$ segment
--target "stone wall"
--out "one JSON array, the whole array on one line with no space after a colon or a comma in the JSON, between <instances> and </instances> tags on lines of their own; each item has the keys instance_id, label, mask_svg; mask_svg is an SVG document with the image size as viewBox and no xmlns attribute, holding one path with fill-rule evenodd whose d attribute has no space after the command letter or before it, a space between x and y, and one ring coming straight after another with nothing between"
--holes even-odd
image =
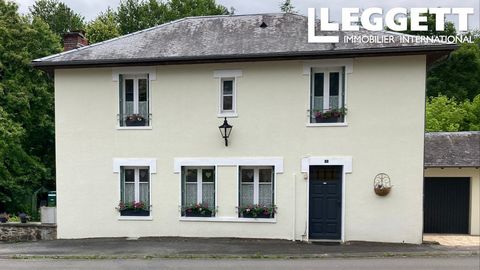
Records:
<instances>
[{"instance_id":1,"label":"stone wall","mask_svg":"<svg viewBox=\"0 0 480 270\"><path fill-rule=\"evenodd\" d=\"M36 223L0 223L0 241L28 241L47 240L51 240L56 239L57 230L55 225Z\"/></svg>"}]
</instances>

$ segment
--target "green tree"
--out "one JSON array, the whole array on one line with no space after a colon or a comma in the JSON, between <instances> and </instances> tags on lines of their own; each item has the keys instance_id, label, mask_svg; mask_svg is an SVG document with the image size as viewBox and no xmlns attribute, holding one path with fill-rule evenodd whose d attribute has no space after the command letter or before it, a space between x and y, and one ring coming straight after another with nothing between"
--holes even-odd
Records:
<instances>
[{"instance_id":1,"label":"green tree","mask_svg":"<svg viewBox=\"0 0 480 270\"><path fill-rule=\"evenodd\" d=\"M120 32L122 34L126 34L137 31L174 20L190 16L219 15L224 15L229 13L226 7L216 4L214 0L171 0L164 2L159 2L155 0L122 0L117 11L117 16Z\"/></svg>"},{"instance_id":2,"label":"green tree","mask_svg":"<svg viewBox=\"0 0 480 270\"><path fill-rule=\"evenodd\" d=\"M430 132L445 131L452 132L456 131L460 131L462 126L464 125L465 118L467 117L467 111L464 109L462 104L455 101L455 99L450 99L445 96L437 96L439 97L428 98L426 106L426 131Z\"/></svg>"},{"instance_id":3,"label":"green tree","mask_svg":"<svg viewBox=\"0 0 480 270\"><path fill-rule=\"evenodd\" d=\"M451 54L449 58L431 69L428 73L427 82L427 95L430 96L445 95L449 97L453 97L457 100L461 101L466 100L472 100L476 95L480 94L480 46L476 44L461 44L459 48Z\"/></svg>"},{"instance_id":4,"label":"green tree","mask_svg":"<svg viewBox=\"0 0 480 270\"><path fill-rule=\"evenodd\" d=\"M30 8L30 12L32 16L40 18L47 23L52 31L60 36L64 33L73 30L82 30L85 28L84 17L77 13L76 13L64 3L57 0L37 0L34 5Z\"/></svg>"},{"instance_id":5,"label":"green tree","mask_svg":"<svg viewBox=\"0 0 480 270\"><path fill-rule=\"evenodd\" d=\"M293 5L290 0L285 0L280 6L280 10L285 13L296 13L295 7Z\"/></svg>"},{"instance_id":6,"label":"green tree","mask_svg":"<svg viewBox=\"0 0 480 270\"><path fill-rule=\"evenodd\" d=\"M480 131L480 95L479 93L471 102L469 101L465 101L463 105L463 107L467 114L465 118L465 122L463 126L463 130L470 131Z\"/></svg>"},{"instance_id":7,"label":"green tree","mask_svg":"<svg viewBox=\"0 0 480 270\"><path fill-rule=\"evenodd\" d=\"M87 24L86 31L86 35L90 44L99 42L120 36L119 26L117 22L117 16L115 12L109 8L107 11L103 12L96 18Z\"/></svg>"},{"instance_id":8,"label":"green tree","mask_svg":"<svg viewBox=\"0 0 480 270\"><path fill-rule=\"evenodd\" d=\"M41 19L22 16L18 14L18 7L15 3L10 1L0 0L0 211L5 210L12 212L27 210L25 204L25 197L31 194L34 189L42 185L54 187L54 140L53 85L52 80L46 74L31 67L30 63L33 59L55 53L60 51L60 41L57 35L50 30L48 25Z\"/></svg>"}]
</instances>

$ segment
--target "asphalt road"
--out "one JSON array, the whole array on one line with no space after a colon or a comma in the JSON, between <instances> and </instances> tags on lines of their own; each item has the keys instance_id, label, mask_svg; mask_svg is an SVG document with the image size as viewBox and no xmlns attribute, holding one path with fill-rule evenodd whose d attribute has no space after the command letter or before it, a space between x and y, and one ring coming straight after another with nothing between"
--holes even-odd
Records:
<instances>
[{"instance_id":1,"label":"asphalt road","mask_svg":"<svg viewBox=\"0 0 480 270\"><path fill-rule=\"evenodd\" d=\"M241 269L257 269L274 270L293 269L297 270L316 269L356 269L360 270L365 269L384 269L388 270L392 269L407 269L424 270L429 269L436 270L449 269L476 270L480 269L480 257L451 257L447 258L443 257L423 257L421 258L376 258L354 259L312 259L274 260L252 259L246 260L242 259L230 260L171 260L163 259L141 260L75 260L65 259L61 260L11 259L0 260L0 269L33 270L54 269L77 269L81 270L86 269L100 269L111 270L134 269L142 270L147 269L171 270L176 269L203 269L207 270L226 269L232 270Z\"/></svg>"}]
</instances>

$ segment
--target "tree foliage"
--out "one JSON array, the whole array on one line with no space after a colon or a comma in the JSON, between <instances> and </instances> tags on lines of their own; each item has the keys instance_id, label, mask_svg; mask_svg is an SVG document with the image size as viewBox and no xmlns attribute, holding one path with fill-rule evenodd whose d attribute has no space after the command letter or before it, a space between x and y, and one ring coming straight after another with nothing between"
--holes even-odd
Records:
<instances>
[{"instance_id":1,"label":"tree foliage","mask_svg":"<svg viewBox=\"0 0 480 270\"><path fill-rule=\"evenodd\" d=\"M99 42L120 36L120 32L119 25L117 21L117 14L113 10L109 9L107 11L103 12L96 18L87 24L86 30L87 38L89 41L89 43L95 43Z\"/></svg>"},{"instance_id":2,"label":"tree foliage","mask_svg":"<svg viewBox=\"0 0 480 270\"><path fill-rule=\"evenodd\" d=\"M48 24L51 30L55 33L61 36L64 33L73 30L82 30L85 28L84 17L77 13L76 13L64 3L57 0L37 0L34 5L30 8L30 12L33 17L36 17L41 19Z\"/></svg>"},{"instance_id":3,"label":"tree foliage","mask_svg":"<svg viewBox=\"0 0 480 270\"><path fill-rule=\"evenodd\" d=\"M290 0L285 0L280 6L280 10L285 13L296 13L295 7L293 5Z\"/></svg>"},{"instance_id":4,"label":"tree foliage","mask_svg":"<svg viewBox=\"0 0 480 270\"><path fill-rule=\"evenodd\" d=\"M473 100L474 97L480 93L480 46L476 44L461 44L459 48L451 54L449 58L433 68L429 71L427 79L427 94L430 96L436 96L440 94L445 95L449 97L453 97L457 100Z\"/></svg>"},{"instance_id":5,"label":"tree foliage","mask_svg":"<svg viewBox=\"0 0 480 270\"><path fill-rule=\"evenodd\" d=\"M122 0L117 10L117 16L119 28L121 34L126 34L137 31L174 20L190 16L220 15L229 13L227 8L221 5L216 4L214 0L171 0L164 2L159 2L156 0Z\"/></svg>"},{"instance_id":6,"label":"tree foliage","mask_svg":"<svg viewBox=\"0 0 480 270\"><path fill-rule=\"evenodd\" d=\"M411 19L409 15L407 18L407 30L402 32L403 33L412 35L431 36L449 36L456 35L456 32L455 25L451 22L445 20L444 26L444 30L442 31L436 29L436 15L434 14L426 13L420 15L428 17L427 18L427 22L425 23L421 23L421 25L425 25L429 27L427 31L412 31L411 28Z\"/></svg>"},{"instance_id":7,"label":"tree foliage","mask_svg":"<svg viewBox=\"0 0 480 270\"><path fill-rule=\"evenodd\" d=\"M31 194L32 190L42 185L54 186L54 140L53 85L52 81L46 74L31 67L30 63L33 59L55 53L60 51L60 41L57 35L51 31L45 22L37 18L32 18L19 15L17 5L10 1L0 0L0 210L17 211L24 210L24 197Z\"/></svg>"},{"instance_id":8,"label":"tree foliage","mask_svg":"<svg viewBox=\"0 0 480 270\"><path fill-rule=\"evenodd\" d=\"M480 93L471 101L456 101L455 98L449 98L446 96L441 96L428 98L426 106L426 130L430 132L443 131L450 132L470 130L473 131L480 131Z\"/></svg>"}]
</instances>

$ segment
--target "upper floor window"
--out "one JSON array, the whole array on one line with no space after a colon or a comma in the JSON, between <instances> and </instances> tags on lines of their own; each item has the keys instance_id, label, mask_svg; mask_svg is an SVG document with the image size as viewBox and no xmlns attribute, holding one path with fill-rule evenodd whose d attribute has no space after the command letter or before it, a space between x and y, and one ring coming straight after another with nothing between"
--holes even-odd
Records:
<instances>
[{"instance_id":1,"label":"upper floor window","mask_svg":"<svg viewBox=\"0 0 480 270\"><path fill-rule=\"evenodd\" d=\"M236 97L235 82L235 78L222 78L221 81L221 87L220 108L220 114L235 114L236 112Z\"/></svg>"},{"instance_id":2,"label":"upper floor window","mask_svg":"<svg viewBox=\"0 0 480 270\"><path fill-rule=\"evenodd\" d=\"M120 104L119 125L123 127L126 126L149 126L151 121L150 116L150 106L149 102L150 98L149 80L147 74L143 75L120 75Z\"/></svg>"},{"instance_id":3,"label":"upper floor window","mask_svg":"<svg viewBox=\"0 0 480 270\"><path fill-rule=\"evenodd\" d=\"M310 107L310 123L336 123L338 122L343 123L345 120L346 111L345 104L345 75L344 68L312 68L311 73Z\"/></svg>"},{"instance_id":4,"label":"upper floor window","mask_svg":"<svg viewBox=\"0 0 480 270\"><path fill-rule=\"evenodd\" d=\"M120 169L120 177L121 181L120 185L121 189L121 195L119 209L121 216L149 216L150 212L150 176L149 167L130 167L122 166Z\"/></svg>"},{"instance_id":5,"label":"upper floor window","mask_svg":"<svg viewBox=\"0 0 480 270\"><path fill-rule=\"evenodd\" d=\"M215 167L182 167L182 216L207 217L211 217L215 215Z\"/></svg>"},{"instance_id":6,"label":"upper floor window","mask_svg":"<svg viewBox=\"0 0 480 270\"><path fill-rule=\"evenodd\" d=\"M247 218L273 218L275 213L274 196L274 167L268 166L252 167L240 166L239 197L239 216Z\"/></svg>"}]
</instances>

